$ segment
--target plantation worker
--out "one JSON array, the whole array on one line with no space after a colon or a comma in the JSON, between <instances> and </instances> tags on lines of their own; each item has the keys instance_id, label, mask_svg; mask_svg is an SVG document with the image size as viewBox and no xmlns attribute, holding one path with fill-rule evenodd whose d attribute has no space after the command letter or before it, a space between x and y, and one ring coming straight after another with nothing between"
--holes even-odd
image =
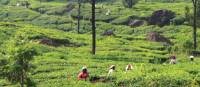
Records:
<instances>
[{"instance_id":1,"label":"plantation worker","mask_svg":"<svg viewBox=\"0 0 200 87\"><path fill-rule=\"evenodd\" d=\"M177 60L176 62L176 56L174 55L170 57L170 64L176 64Z\"/></svg>"},{"instance_id":2,"label":"plantation worker","mask_svg":"<svg viewBox=\"0 0 200 87\"><path fill-rule=\"evenodd\" d=\"M78 80L87 80L88 76L89 78L89 74L87 68L88 67L83 67L81 72L80 72L78 76Z\"/></svg>"},{"instance_id":3,"label":"plantation worker","mask_svg":"<svg viewBox=\"0 0 200 87\"><path fill-rule=\"evenodd\" d=\"M109 69L108 76L108 77L112 75L112 74L115 70L115 65L111 65Z\"/></svg>"},{"instance_id":4,"label":"plantation worker","mask_svg":"<svg viewBox=\"0 0 200 87\"><path fill-rule=\"evenodd\" d=\"M109 16L111 13L110 9L108 9L106 13L106 16Z\"/></svg>"},{"instance_id":5,"label":"plantation worker","mask_svg":"<svg viewBox=\"0 0 200 87\"><path fill-rule=\"evenodd\" d=\"M125 69L126 72L133 69L133 66L130 64L128 64Z\"/></svg>"},{"instance_id":6,"label":"plantation worker","mask_svg":"<svg viewBox=\"0 0 200 87\"><path fill-rule=\"evenodd\" d=\"M20 5L20 3L17 3L16 6L19 7Z\"/></svg>"},{"instance_id":7,"label":"plantation worker","mask_svg":"<svg viewBox=\"0 0 200 87\"><path fill-rule=\"evenodd\" d=\"M194 61L194 56L192 55L188 57L190 58L189 59L192 61Z\"/></svg>"}]
</instances>

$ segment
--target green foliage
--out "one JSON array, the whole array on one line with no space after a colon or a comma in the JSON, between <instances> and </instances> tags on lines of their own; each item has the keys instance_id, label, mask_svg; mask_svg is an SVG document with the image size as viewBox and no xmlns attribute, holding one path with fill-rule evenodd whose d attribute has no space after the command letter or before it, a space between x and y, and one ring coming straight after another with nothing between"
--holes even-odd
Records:
<instances>
[{"instance_id":1,"label":"green foliage","mask_svg":"<svg viewBox=\"0 0 200 87\"><path fill-rule=\"evenodd\" d=\"M185 6L185 21L189 23L191 22L191 19L192 17L190 12L190 8L187 6Z\"/></svg>"},{"instance_id":2,"label":"green foliage","mask_svg":"<svg viewBox=\"0 0 200 87\"><path fill-rule=\"evenodd\" d=\"M8 8L4 7L0 10L0 15L1 21L18 22L16 21L30 21L34 19L39 16L39 14L33 11L27 10L29 9L17 8L12 7Z\"/></svg>"},{"instance_id":3,"label":"green foliage","mask_svg":"<svg viewBox=\"0 0 200 87\"><path fill-rule=\"evenodd\" d=\"M200 17L200 11L199 13L200 9L200 2L197 0L198 4L197 2L197 16Z\"/></svg>"},{"instance_id":4,"label":"green foliage","mask_svg":"<svg viewBox=\"0 0 200 87\"><path fill-rule=\"evenodd\" d=\"M158 2L167 3L171 3L184 2L191 2L191 0L146 0L144 1L151 2Z\"/></svg>"},{"instance_id":5,"label":"green foliage","mask_svg":"<svg viewBox=\"0 0 200 87\"><path fill-rule=\"evenodd\" d=\"M135 32L129 35L124 32L130 32L131 28L123 29L124 26L117 25L113 26L107 23L97 22L98 28L103 29L96 32L99 34L105 30L113 30L112 29L116 32L117 36L106 37L102 36L98 36L98 50L96 56L90 56L90 46L85 45L80 47L66 47L64 46L54 47L41 44L38 43L38 39L43 37L64 40L66 39L73 43L83 43L90 44L90 34L86 33L77 35L77 34L50 29L44 29L44 28L26 24L26 25L18 23L16 24L8 23L0 24L1 26L2 33L10 33L14 35L3 43L4 48L9 50L3 52L10 55L10 59L12 56L12 60L8 62L7 66L8 65L14 64L20 67L12 67L13 70L21 70L20 65L14 60L22 57L26 58L22 55L29 55L29 52L33 53L36 52L42 55L36 56L35 55L34 60L29 61L29 64L35 65L36 67L33 72L31 70L31 75L27 74L30 79L35 82L36 86L63 86L67 85L72 86L80 86L84 84L87 86L102 87L109 86L118 86L122 85L129 86L161 86L171 84L177 86L188 86L192 85L193 78L193 74L188 73L186 72L191 72L191 66L194 72L198 72L199 64L191 64L188 66L187 60L185 60L184 56L179 56L178 65L161 65L158 58L168 58L168 52L162 44L155 42L150 42L145 40L145 36L147 32L156 31L161 32L165 35L171 38L174 38L176 43L174 44L180 43L180 41L184 41L186 34L191 31L191 27L181 25L179 26L168 26L161 28L154 26L146 26L135 28L134 29ZM96 76L107 75L107 68L112 64L117 64L117 71L113 75L113 81L104 83L98 82L94 84L87 81L85 82L79 81L75 84L78 72L83 65L87 65L90 72L91 76ZM126 73L124 73L124 67L129 63L134 64L134 70ZM5 32L4 29L8 25L15 25L14 27L10 27L9 31ZM150 64L149 61L154 60L158 64ZM1 82L5 85L10 86L7 82ZM11 68L11 67L7 67L9 68L4 68L5 71ZM29 42L28 44L24 44L23 42ZM200 62L197 58L196 63ZM14 29L17 29L17 32L14 32ZM28 78L25 82L29 82ZM164 62L168 64L168 61ZM184 69L182 68L179 67L184 67Z\"/></svg>"},{"instance_id":6,"label":"green foliage","mask_svg":"<svg viewBox=\"0 0 200 87\"><path fill-rule=\"evenodd\" d=\"M67 18L60 17L54 16L45 15L41 16L37 18L32 21L33 24L46 27L51 28L55 28L65 31L70 31L70 28L72 24L72 20Z\"/></svg>"},{"instance_id":7,"label":"green foliage","mask_svg":"<svg viewBox=\"0 0 200 87\"><path fill-rule=\"evenodd\" d=\"M123 18L118 18L114 20L110 23L115 24L120 25L118 24L123 25L127 25L130 20L130 18L128 17L121 17Z\"/></svg>"},{"instance_id":8,"label":"green foliage","mask_svg":"<svg viewBox=\"0 0 200 87\"><path fill-rule=\"evenodd\" d=\"M173 18L172 20L173 24L178 25L182 25L185 21L186 19L183 17L178 16L178 17Z\"/></svg>"},{"instance_id":9,"label":"green foliage","mask_svg":"<svg viewBox=\"0 0 200 87\"><path fill-rule=\"evenodd\" d=\"M144 86L153 87L158 87L162 86L171 85L179 87L185 87L190 86L191 82L192 84L190 76L187 72L183 71L178 71L177 69L177 74L175 75L174 76L173 72L165 71L166 70L160 70L161 71L162 71L162 74L159 74L159 72L159 68L153 68L151 69L155 72L153 72L149 74L141 74L135 73L136 75L131 74L130 77L132 77L132 79L124 79L126 78L121 79L118 83L118 85L124 85L129 87L134 86L142 86L140 85ZM126 77L127 77L130 75L124 74L122 74Z\"/></svg>"},{"instance_id":10,"label":"green foliage","mask_svg":"<svg viewBox=\"0 0 200 87\"><path fill-rule=\"evenodd\" d=\"M32 47L32 44L27 44L23 42L23 39L21 43L17 42L17 45L12 45L16 47L12 47L12 49L8 49L7 53L5 54L9 56L9 60L12 60L7 64L9 65L7 69L7 75L4 77L7 77L9 81L16 83L18 83L18 82L22 85L26 84L27 86L30 82L30 80L28 76L29 76L28 73L32 68L32 64L31 66L30 62L37 53L35 49L35 48ZM17 46L18 45L20 46Z\"/></svg>"},{"instance_id":11,"label":"green foliage","mask_svg":"<svg viewBox=\"0 0 200 87\"><path fill-rule=\"evenodd\" d=\"M31 47L30 49L30 43L29 46L25 45L22 47L17 48L16 51L11 54L10 54L13 61L10 66L9 69L7 78L12 82L18 82L22 85L30 83L29 81L31 81L28 78L28 73L30 70L32 66L28 63L34 58L32 57L36 55L36 51Z\"/></svg>"},{"instance_id":12,"label":"green foliage","mask_svg":"<svg viewBox=\"0 0 200 87\"><path fill-rule=\"evenodd\" d=\"M28 44L26 37L23 36L23 34L19 35L17 35L11 38L14 40L7 41L5 42L6 44L2 46L5 47L2 51L3 54L5 59L0 61L3 61L4 63L0 65L2 72L1 74L2 76L7 78L10 82L15 83L20 83L22 87L25 84L29 86L30 86L31 81L29 77L28 78L29 74L28 73L32 68L33 67L30 63L30 62L37 53L36 49L33 46L33 44ZM17 33L19 33L18 31Z\"/></svg>"},{"instance_id":13,"label":"green foliage","mask_svg":"<svg viewBox=\"0 0 200 87\"><path fill-rule=\"evenodd\" d=\"M1 4L6 5L11 1L9 0L1 0L0 3Z\"/></svg>"},{"instance_id":14,"label":"green foliage","mask_svg":"<svg viewBox=\"0 0 200 87\"><path fill-rule=\"evenodd\" d=\"M124 7L128 8L132 8L139 0L122 0L122 2L124 6Z\"/></svg>"}]
</instances>

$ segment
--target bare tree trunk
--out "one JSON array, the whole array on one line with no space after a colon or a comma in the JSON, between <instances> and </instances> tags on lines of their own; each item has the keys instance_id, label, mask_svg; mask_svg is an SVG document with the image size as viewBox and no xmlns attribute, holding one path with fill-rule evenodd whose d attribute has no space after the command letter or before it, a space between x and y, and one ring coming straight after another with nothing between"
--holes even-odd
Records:
<instances>
[{"instance_id":1,"label":"bare tree trunk","mask_svg":"<svg viewBox=\"0 0 200 87\"><path fill-rule=\"evenodd\" d=\"M197 33L196 35L197 29L197 22L196 24L197 20L196 21L197 17L197 0L192 0L193 2L193 8L194 6L193 11L194 9L193 17L194 15L193 20L193 45L195 46L193 46L196 51L197 48L197 41L196 37Z\"/></svg>"},{"instance_id":2,"label":"bare tree trunk","mask_svg":"<svg viewBox=\"0 0 200 87\"><path fill-rule=\"evenodd\" d=\"M24 77L23 72L22 70L21 81L20 85L21 83L21 87L24 87Z\"/></svg>"},{"instance_id":3,"label":"bare tree trunk","mask_svg":"<svg viewBox=\"0 0 200 87\"><path fill-rule=\"evenodd\" d=\"M92 0L92 20L91 18L92 26L92 54L95 55L96 53L96 33L95 20L95 0Z\"/></svg>"},{"instance_id":4,"label":"bare tree trunk","mask_svg":"<svg viewBox=\"0 0 200 87\"><path fill-rule=\"evenodd\" d=\"M80 0L78 2L79 5L78 10L78 30L77 31L79 35L80 32L80 20L81 8L81 4Z\"/></svg>"},{"instance_id":5,"label":"bare tree trunk","mask_svg":"<svg viewBox=\"0 0 200 87\"><path fill-rule=\"evenodd\" d=\"M73 26L73 22L71 20L71 30Z\"/></svg>"},{"instance_id":6,"label":"bare tree trunk","mask_svg":"<svg viewBox=\"0 0 200 87\"><path fill-rule=\"evenodd\" d=\"M21 72L21 82L20 80L21 87L24 87L24 70L22 68ZM24 62L22 59L22 67L24 66L23 62Z\"/></svg>"}]
</instances>

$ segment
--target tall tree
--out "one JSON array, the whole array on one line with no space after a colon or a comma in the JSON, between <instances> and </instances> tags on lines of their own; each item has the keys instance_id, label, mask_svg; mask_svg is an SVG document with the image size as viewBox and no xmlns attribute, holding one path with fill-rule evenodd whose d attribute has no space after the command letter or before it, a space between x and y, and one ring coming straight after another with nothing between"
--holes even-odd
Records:
<instances>
[{"instance_id":1,"label":"tall tree","mask_svg":"<svg viewBox=\"0 0 200 87\"><path fill-rule=\"evenodd\" d=\"M95 19L95 0L93 0L91 1L92 7L92 20L91 18L92 26L92 54L95 55L96 53L96 32Z\"/></svg>"},{"instance_id":2,"label":"tall tree","mask_svg":"<svg viewBox=\"0 0 200 87\"><path fill-rule=\"evenodd\" d=\"M199 1L197 0L192 0L193 6L193 17L194 15L193 20L193 46L196 51L197 45L197 41L196 37L197 33L196 34L197 30L197 6Z\"/></svg>"},{"instance_id":3,"label":"tall tree","mask_svg":"<svg viewBox=\"0 0 200 87\"><path fill-rule=\"evenodd\" d=\"M81 17L80 19L81 13L81 0L78 0L78 30L77 31L79 35L80 31L80 21Z\"/></svg>"}]
</instances>

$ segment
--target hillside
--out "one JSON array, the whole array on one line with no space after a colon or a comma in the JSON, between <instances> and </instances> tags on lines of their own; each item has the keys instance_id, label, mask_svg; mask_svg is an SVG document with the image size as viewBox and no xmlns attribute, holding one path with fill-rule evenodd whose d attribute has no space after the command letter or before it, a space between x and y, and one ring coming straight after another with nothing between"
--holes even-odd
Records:
<instances>
[{"instance_id":1,"label":"hillside","mask_svg":"<svg viewBox=\"0 0 200 87\"><path fill-rule=\"evenodd\" d=\"M96 6L97 50L96 56L91 54L92 37L91 36L91 25L90 21L91 17L91 5L87 3L82 4L81 17L81 34L77 34L77 12L78 4L72 0L42 0L42 3L38 0L29 0L30 4L30 8L25 8L22 6L17 6L15 5L21 1L13 0L6 2L8 0L2 0L0 7L0 48L0 70L3 70L2 66L7 64L3 61L12 61L11 57L5 54L10 54L24 44L36 49L38 55L35 55L33 60L30 62L34 65L34 69L29 74L31 79L37 87L115 87L191 87L196 87L200 86L200 57L195 56L195 61L191 62L188 58L192 50L192 26L188 23L184 22L179 24L173 23L160 27L156 25L149 25L147 18L151 16L155 11L163 9L170 10L176 14L175 19L180 19L185 17L185 5L192 9L192 3L186 0L184 1L180 0L176 2L161 2L158 0L154 0L154 2L146 1L148 2L142 1L138 2L133 8L124 8L120 0L98 2ZM78 81L77 76L83 66L87 66L90 74L90 80L93 80L98 77L106 77L110 65L116 65L116 72L114 72L111 79L105 79L97 81ZM149 36L151 32L157 32L162 36L170 40L172 44L148 40ZM18 83L12 83L5 78L0 76L0 86L11 87L17 87L21 85ZM177 60L177 64L173 65L169 64L169 56L176 52ZM127 64L132 64L134 68L132 71L125 73L124 70ZM145 22L140 26L133 26L129 24L136 20ZM197 31L198 44L200 41L200 32ZM112 35L107 35L106 32L112 32ZM106 15L109 9L111 15ZM199 50L200 46L196 49Z\"/></svg>"}]
</instances>

